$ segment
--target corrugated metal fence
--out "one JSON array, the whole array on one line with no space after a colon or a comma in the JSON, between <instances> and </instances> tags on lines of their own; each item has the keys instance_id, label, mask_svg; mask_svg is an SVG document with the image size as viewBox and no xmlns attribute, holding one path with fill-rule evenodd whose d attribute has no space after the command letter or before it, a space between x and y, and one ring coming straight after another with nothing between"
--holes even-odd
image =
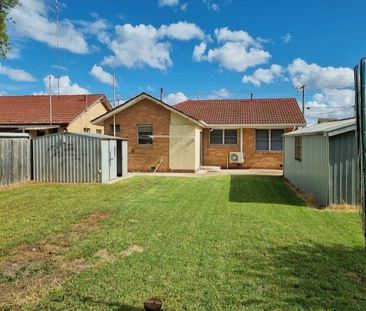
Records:
<instances>
[{"instance_id":1,"label":"corrugated metal fence","mask_svg":"<svg viewBox=\"0 0 366 311\"><path fill-rule=\"evenodd\" d=\"M101 182L101 140L97 138L67 133L39 137L33 139L33 179L37 181L46 182L86 183Z\"/></svg>"},{"instance_id":2,"label":"corrugated metal fence","mask_svg":"<svg viewBox=\"0 0 366 311\"><path fill-rule=\"evenodd\" d=\"M360 201L357 197L358 193L358 183L357 156L357 152L355 136L355 132L353 131L334 136L329 138L329 167L330 171L329 182L329 204L341 204L345 203L352 204L356 204Z\"/></svg>"},{"instance_id":3,"label":"corrugated metal fence","mask_svg":"<svg viewBox=\"0 0 366 311\"><path fill-rule=\"evenodd\" d=\"M26 134L8 134L0 133L0 187L5 186L16 183L27 181L30 179L31 166L30 155L31 157L30 148L30 137Z\"/></svg>"}]
</instances>

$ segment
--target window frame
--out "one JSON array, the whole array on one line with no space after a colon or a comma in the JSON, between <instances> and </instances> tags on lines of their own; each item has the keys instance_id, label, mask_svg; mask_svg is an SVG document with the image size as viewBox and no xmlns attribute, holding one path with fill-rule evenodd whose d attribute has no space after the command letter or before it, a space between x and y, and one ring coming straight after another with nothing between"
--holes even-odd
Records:
<instances>
[{"instance_id":1,"label":"window frame","mask_svg":"<svg viewBox=\"0 0 366 311\"><path fill-rule=\"evenodd\" d=\"M255 129L255 134L254 147L256 152L283 152L283 140L282 135L285 134L285 129L281 128L265 129L258 128L260 129ZM257 131L267 131L268 133L268 149L257 149ZM282 149L272 149L272 131L277 131L277 130L283 132L281 136L282 140Z\"/></svg>"},{"instance_id":2,"label":"window frame","mask_svg":"<svg viewBox=\"0 0 366 311\"><path fill-rule=\"evenodd\" d=\"M154 143L152 137L151 139L151 143L144 143L146 144L140 143L140 128L147 127L151 127L151 137L153 134L153 125L151 124L138 124L137 127L136 135L137 141L137 145L141 146L145 146L150 147L148 146L153 146Z\"/></svg>"},{"instance_id":3,"label":"window frame","mask_svg":"<svg viewBox=\"0 0 366 311\"><path fill-rule=\"evenodd\" d=\"M211 129L213 130L209 130L209 145L216 146L237 146L238 144L238 129ZM235 131L236 135L236 143L225 143L226 139L226 131ZM221 131L221 143L212 143L211 140L211 133L214 131Z\"/></svg>"},{"instance_id":4,"label":"window frame","mask_svg":"<svg viewBox=\"0 0 366 311\"><path fill-rule=\"evenodd\" d=\"M301 162L302 160L302 136L295 136L294 149L294 159L297 161Z\"/></svg>"},{"instance_id":5,"label":"window frame","mask_svg":"<svg viewBox=\"0 0 366 311\"><path fill-rule=\"evenodd\" d=\"M114 125L115 127L115 131L116 133L120 133L121 131L121 127L119 123L117 124L118 123L114 124L113 123L111 124L110 125L110 134L111 132L113 136L114 132Z\"/></svg>"}]
</instances>

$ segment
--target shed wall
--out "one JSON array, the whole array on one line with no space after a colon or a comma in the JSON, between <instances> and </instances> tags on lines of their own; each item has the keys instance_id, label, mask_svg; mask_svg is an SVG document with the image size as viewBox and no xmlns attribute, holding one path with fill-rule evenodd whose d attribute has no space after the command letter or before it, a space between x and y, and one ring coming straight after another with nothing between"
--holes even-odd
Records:
<instances>
[{"instance_id":1,"label":"shed wall","mask_svg":"<svg viewBox=\"0 0 366 311\"><path fill-rule=\"evenodd\" d=\"M96 138L69 134L68 133L45 136L33 139L33 178L38 181L45 182L66 182L70 183L82 182L86 183L91 182L101 182L101 140Z\"/></svg>"},{"instance_id":2,"label":"shed wall","mask_svg":"<svg viewBox=\"0 0 366 311\"><path fill-rule=\"evenodd\" d=\"M329 186L329 204L341 204L345 203L352 204L357 204L357 189L358 184L357 169L357 150L355 138L355 132L353 131L334 136L329 138L329 161L330 165Z\"/></svg>"},{"instance_id":3,"label":"shed wall","mask_svg":"<svg viewBox=\"0 0 366 311\"><path fill-rule=\"evenodd\" d=\"M4 137L0 137L0 187L21 182L28 181L30 178L31 167L30 154L30 139L22 137L16 138L9 137L9 138Z\"/></svg>"},{"instance_id":4,"label":"shed wall","mask_svg":"<svg viewBox=\"0 0 366 311\"><path fill-rule=\"evenodd\" d=\"M284 176L292 183L305 192L314 195L318 202L324 206L328 205L328 182L329 178L328 149L328 138L321 135L310 135L306 136L302 136L302 157L301 161L295 160L295 136L285 136L284 159Z\"/></svg>"}]
</instances>

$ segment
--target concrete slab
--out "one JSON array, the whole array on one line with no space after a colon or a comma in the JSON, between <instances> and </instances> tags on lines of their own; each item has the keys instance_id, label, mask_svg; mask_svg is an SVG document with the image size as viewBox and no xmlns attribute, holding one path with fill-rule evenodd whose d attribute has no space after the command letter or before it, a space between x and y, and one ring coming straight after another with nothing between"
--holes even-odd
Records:
<instances>
[{"instance_id":1,"label":"concrete slab","mask_svg":"<svg viewBox=\"0 0 366 311\"><path fill-rule=\"evenodd\" d=\"M159 172L153 173L131 173L126 177L139 176L155 176L176 177L185 177L198 178L214 176L235 175L246 175L269 176L283 176L283 170L259 169L232 169L228 170L222 169L224 170L214 171L201 170L196 173L163 173ZM118 179L121 180L127 178L125 177Z\"/></svg>"}]
</instances>

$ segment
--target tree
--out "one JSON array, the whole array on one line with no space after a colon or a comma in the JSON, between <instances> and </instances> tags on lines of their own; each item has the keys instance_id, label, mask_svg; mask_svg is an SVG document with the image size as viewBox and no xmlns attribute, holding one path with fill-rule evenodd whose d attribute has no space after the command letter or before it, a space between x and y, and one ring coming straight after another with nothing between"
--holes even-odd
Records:
<instances>
[{"instance_id":1,"label":"tree","mask_svg":"<svg viewBox=\"0 0 366 311\"><path fill-rule=\"evenodd\" d=\"M7 32L7 21L9 20L8 16L9 10L13 8L17 5L19 4L19 0L0 0L0 57L5 58L7 54L11 47L11 45L9 41L9 36Z\"/></svg>"}]
</instances>

